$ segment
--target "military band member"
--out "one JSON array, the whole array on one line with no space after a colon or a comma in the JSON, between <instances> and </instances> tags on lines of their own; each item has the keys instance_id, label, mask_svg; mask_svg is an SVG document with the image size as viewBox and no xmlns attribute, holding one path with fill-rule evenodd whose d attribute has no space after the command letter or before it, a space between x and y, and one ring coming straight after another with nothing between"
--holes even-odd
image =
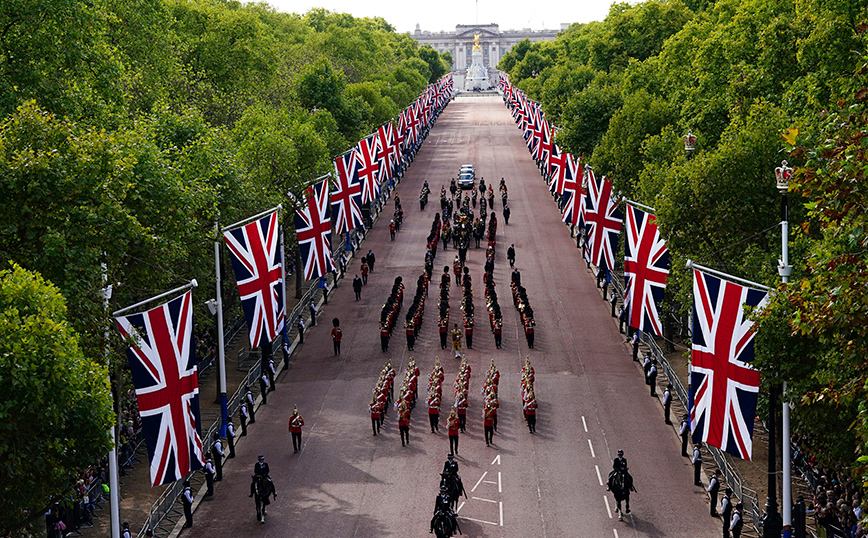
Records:
<instances>
[{"instance_id":1,"label":"military band member","mask_svg":"<svg viewBox=\"0 0 868 538\"><path fill-rule=\"evenodd\" d=\"M482 414L483 420L485 441L488 448L493 441L493 421L494 411L490 405L486 405L484 409Z\"/></svg>"},{"instance_id":2,"label":"military band member","mask_svg":"<svg viewBox=\"0 0 868 538\"><path fill-rule=\"evenodd\" d=\"M302 427L304 424L304 420L298 413L297 405L293 407L293 412L289 420L288 428L292 438L294 453L297 453L302 447Z\"/></svg>"},{"instance_id":3,"label":"military band member","mask_svg":"<svg viewBox=\"0 0 868 538\"><path fill-rule=\"evenodd\" d=\"M381 413L380 404L375 394L370 405L371 421L372 424L373 436L377 436L380 431L381 423Z\"/></svg>"},{"instance_id":4,"label":"military band member","mask_svg":"<svg viewBox=\"0 0 868 538\"><path fill-rule=\"evenodd\" d=\"M462 333L458 326L456 322L451 333L452 345L452 350L455 354L455 358L461 358L461 347Z\"/></svg>"},{"instance_id":5,"label":"military band member","mask_svg":"<svg viewBox=\"0 0 868 538\"><path fill-rule=\"evenodd\" d=\"M402 447L409 443L409 424L411 411L408 404L404 401L401 401L398 406L397 413L398 411L398 418L399 432L401 437Z\"/></svg>"},{"instance_id":6,"label":"military band member","mask_svg":"<svg viewBox=\"0 0 868 538\"><path fill-rule=\"evenodd\" d=\"M461 427L461 422L457 415L455 408L452 408L446 422L448 437L449 435L450 448L450 452L456 454L458 453L459 431Z\"/></svg>"},{"instance_id":7,"label":"military band member","mask_svg":"<svg viewBox=\"0 0 868 538\"><path fill-rule=\"evenodd\" d=\"M439 421L440 399L435 392L432 391L429 395L428 402L428 413L431 430L431 433L439 432Z\"/></svg>"},{"instance_id":8,"label":"military band member","mask_svg":"<svg viewBox=\"0 0 868 538\"><path fill-rule=\"evenodd\" d=\"M495 319L493 330L494 337L497 350L502 348L502 319Z\"/></svg>"},{"instance_id":9,"label":"military band member","mask_svg":"<svg viewBox=\"0 0 868 538\"><path fill-rule=\"evenodd\" d=\"M468 404L465 390L460 389L456 397L456 404L457 414L459 419L460 425L460 429L461 433L466 433L466 411L468 407Z\"/></svg>"},{"instance_id":10,"label":"military band member","mask_svg":"<svg viewBox=\"0 0 868 538\"><path fill-rule=\"evenodd\" d=\"M535 399L533 391L529 390L526 400L523 406L524 415L531 434L535 433L536 415L536 410L538 407L537 401Z\"/></svg>"}]
</instances>

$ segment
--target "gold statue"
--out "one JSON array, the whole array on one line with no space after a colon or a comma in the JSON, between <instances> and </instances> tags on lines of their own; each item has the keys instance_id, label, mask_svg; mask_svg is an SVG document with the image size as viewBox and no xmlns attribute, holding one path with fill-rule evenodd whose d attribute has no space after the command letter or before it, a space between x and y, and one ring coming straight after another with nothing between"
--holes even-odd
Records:
<instances>
[{"instance_id":1,"label":"gold statue","mask_svg":"<svg viewBox=\"0 0 868 538\"><path fill-rule=\"evenodd\" d=\"M474 33L474 45L472 51L472 52L476 52L477 51L481 52L481 47L479 43L479 37L482 35Z\"/></svg>"}]
</instances>

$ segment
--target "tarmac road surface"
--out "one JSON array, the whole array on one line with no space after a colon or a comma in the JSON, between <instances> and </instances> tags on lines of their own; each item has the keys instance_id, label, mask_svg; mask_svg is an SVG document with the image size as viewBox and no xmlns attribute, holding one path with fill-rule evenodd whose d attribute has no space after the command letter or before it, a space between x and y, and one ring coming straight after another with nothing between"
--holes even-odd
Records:
<instances>
[{"instance_id":1,"label":"tarmac road surface","mask_svg":"<svg viewBox=\"0 0 868 538\"><path fill-rule=\"evenodd\" d=\"M680 454L680 442L664 421L659 399L651 398L614 319L577 250L511 116L499 97L458 98L446 107L398 189L405 213L404 226L390 242L385 213L360 249L373 249L377 262L359 301L355 301L350 282L358 269L358 256L349 262L346 280L335 290L288 372L282 375L266 406L260 408L246 438L240 438L236 459L228 461L213 499L200 502L194 514L194 527L183 531L183 536L354 537L406 537L427 535L442 468L449 446L444 426L459 362L439 347L436 300L443 265L451 266L457 251L439 247L422 326L413 352L408 352L401 324L423 268L426 237L439 206L439 191L465 162L474 164L478 178L496 186L503 176L509 188L510 224L504 227L500 197L496 195L498 223L495 281L504 318L503 349L497 350L489 330L482 283L484 248L468 250L476 317L474 348L465 352L473 368L467 433L461 436L457 459L468 497L460 499L459 522L465 537L719 537L720 520L709 517L706 493L692 485L692 466ZM382 434L373 437L367 406L380 369L390 358L400 383L411 354L420 368L419 402L412 416L410 446L401 447L394 409L390 409ZM519 269L537 320L535 349L529 350L510 294L506 248L515 243ZM618 448L624 449L638 492L632 495L632 513L618 522L613 498L603 485ZM491 358L501 371L499 424L492 448L484 446L479 391ZM253 500L247 497L253 466L259 453L266 455L279 497L270 505L266 524L257 523ZM381 353L377 319L395 277L401 275L406 286L404 305L388 352ZM440 434L430 434L423 393L436 355L446 368ZM528 355L536 372L535 393L539 403L537 433L531 436L522 418L518 373ZM302 452L294 455L286 423L295 403L305 421ZM330 334L331 318L340 317L344 336L341 356L333 356ZM460 293L453 280L450 325L460 318ZM424 179L432 191L426 211L419 211L418 194Z\"/></svg>"}]
</instances>

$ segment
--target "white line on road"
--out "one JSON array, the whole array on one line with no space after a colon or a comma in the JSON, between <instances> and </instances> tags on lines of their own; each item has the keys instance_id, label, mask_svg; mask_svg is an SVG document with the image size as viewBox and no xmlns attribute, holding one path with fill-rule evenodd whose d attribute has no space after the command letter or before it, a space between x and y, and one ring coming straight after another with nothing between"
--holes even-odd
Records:
<instances>
[{"instance_id":1,"label":"white line on road","mask_svg":"<svg viewBox=\"0 0 868 538\"><path fill-rule=\"evenodd\" d=\"M585 432L588 432L588 430L586 422L585 416L581 416L584 429Z\"/></svg>"},{"instance_id":2,"label":"white line on road","mask_svg":"<svg viewBox=\"0 0 868 538\"><path fill-rule=\"evenodd\" d=\"M460 519L478 522L478 523L482 523L490 525L497 526L498 524L494 522L490 522L482 520L472 518L464 516L460 516Z\"/></svg>"},{"instance_id":3,"label":"white line on road","mask_svg":"<svg viewBox=\"0 0 868 538\"><path fill-rule=\"evenodd\" d=\"M498 482L485 480L485 481L482 482L484 483L491 484L495 484Z\"/></svg>"},{"instance_id":4,"label":"white line on road","mask_svg":"<svg viewBox=\"0 0 868 538\"><path fill-rule=\"evenodd\" d=\"M619 535L617 529L613 529L614 535L615 538L619 538Z\"/></svg>"},{"instance_id":5,"label":"white line on road","mask_svg":"<svg viewBox=\"0 0 868 538\"><path fill-rule=\"evenodd\" d=\"M602 487L603 483L600 472L599 467L600 466L595 465L596 472L598 477L598 481Z\"/></svg>"},{"instance_id":6,"label":"white line on road","mask_svg":"<svg viewBox=\"0 0 868 538\"><path fill-rule=\"evenodd\" d=\"M492 462L491 465L494 465L495 463L498 465L500 465L500 455L498 454Z\"/></svg>"},{"instance_id":7,"label":"white line on road","mask_svg":"<svg viewBox=\"0 0 868 538\"><path fill-rule=\"evenodd\" d=\"M611 519L613 517L612 514L608 499L608 497L604 495L604 500L609 518Z\"/></svg>"},{"instance_id":8,"label":"white line on road","mask_svg":"<svg viewBox=\"0 0 868 538\"><path fill-rule=\"evenodd\" d=\"M595 458L595 453L592 445L592 441L589 439L588 438L588 442L592 458Z\"/></svg>"},{"instance_id":9,"label":"white line on road","mask_svg":"<svg viewBox=\"0 0 868 538\"><path fill-rule=\"evenodd\" d=\"M501 472L498 472L498 482L497 480L498 486L498 492L501 493L502 493L502 487L501 476Z\"/></svg>"},{"instance_id":10,"label":"white line on road","mask_svg":"<svg viewBox=\"0 0 868 538\"><path fill-rule=\"evenodd\" d=\"M471 499L479 500L481 501L493 503L497 503L498 501L487 499L476 497L471 497Z\"/></svg>"},{"instance_id":11,"label":"white line on road","mask_svg":"<svg viewBox=\"0 0 868 538\"><path fill-rule=\"evenodd\" d=\"M465 503L462 501L459 505L456 510L456 513L458 513L464 505Z\"/></svg>"},{"instance_id":12,"label":"white line on road","mask_svg":"<svg viewBox=\"0 0 868 538\"><path fill-rule=\"evenodd\" d=\"M483 473L479 480L476 484L472 489L471 492L474 492L475 490L483 480L487 473L487 471Z\"/></svg>"},{"instance_id":13,"label":"white line on road","mask_svg":"<svg viewBox=\"0 0 868 538\"><path fill-rule=\"evenodd\" d=\"M501 526L503 526L503 506L501 501L499 505L500 527Z\"/></svg>"}]
</instances>

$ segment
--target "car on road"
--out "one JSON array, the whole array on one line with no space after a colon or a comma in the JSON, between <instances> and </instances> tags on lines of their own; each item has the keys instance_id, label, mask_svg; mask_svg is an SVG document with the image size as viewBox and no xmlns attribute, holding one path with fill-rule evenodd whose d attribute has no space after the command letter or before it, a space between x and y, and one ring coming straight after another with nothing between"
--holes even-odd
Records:
<instances>
[{"instance_id":1,"label":"car on road","mask_svg":"<svg viewBox=\"0 0 868 538\"><path fill-rule=\"evenodd\" d=\"M472 189L474 186L475 176L475 172L474 167L470 164L465 164L460 168L459 173L458 180L458 184L461 189Z\"/></svg>"}]
</instances>

